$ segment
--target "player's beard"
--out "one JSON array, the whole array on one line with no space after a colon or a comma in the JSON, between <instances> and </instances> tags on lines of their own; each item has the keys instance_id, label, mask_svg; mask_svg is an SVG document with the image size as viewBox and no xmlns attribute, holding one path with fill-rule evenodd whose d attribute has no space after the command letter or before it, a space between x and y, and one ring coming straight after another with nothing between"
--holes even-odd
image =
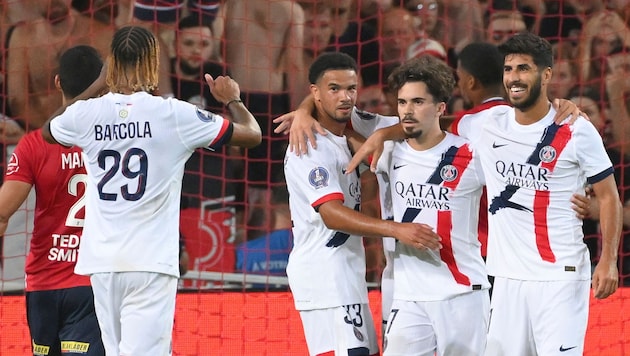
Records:
<instances>
[{"instance_id":1,"label":"player's beard","mask_svg":"<svg viewBox=\"0 0 630 356\"><path fill-rule=\"evenodd\" d=\"M542 88L542 76L539 72L539 74L536 81L530 86L531 90L528 96L521 102L515 102L508 96L513 107L523 112L527 111L534 106L537 101L540 97Z\"/></svg>"},{"instance_id":2,"label":"player's beard","mask_svg":"<svg viewBox=\"0 0 630 356\"><path fill-rule=\"evenodd\" d=\"M201 71L201 67L199 66L194 67L189 65L188 62L181 60L183 61L179 61L179 67L181 71L184 75L190 75L188 76L196 75L200 75Z\"/></svg>"},{"instance_id":3,"label":"player's beard","mask_svg":"<svg viewBox=\"0 0 630 356\"><path fill-rule=\"evenodd\" d=\"M415 139L421 136L422 136L423 132L422 128L418 128L414 129L413 127L404 127L403 131L407 139ZM411 121L417 125L418 121L410 117L406 118L404 118L403 121Z\"/></svg>"}]
</instances>

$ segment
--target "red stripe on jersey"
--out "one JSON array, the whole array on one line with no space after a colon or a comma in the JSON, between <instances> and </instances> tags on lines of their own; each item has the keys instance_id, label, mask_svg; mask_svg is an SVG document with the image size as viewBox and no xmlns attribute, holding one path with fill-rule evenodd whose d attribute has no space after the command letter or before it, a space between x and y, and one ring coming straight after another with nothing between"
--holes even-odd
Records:
<instances>
[{"instance_id":1,"label":"red stripe on jersey","mask_svg":"<svg viewBox=\"0 0 630 356\"><path fill-rule=\"evenodd\" d=\"M452 211L439 211L437 221L437 233L442 239L441 243L443 247L440 250L441 259L445 262L448 268L451 272L456 282L459 284L470 286L470 279L458 269L453 253L451 236L452 226Z\"/></svg>"},{"instance_id":2,"label":"red stripe on jersey","mask_svg":"<svg viewBox=\"0 0 630 356\"><path fill-rule=\"evenodd\" d=\"M470 281L468 277L459 271L454 257L451 240L452 222L452 211L439 211L437 223L438 234L442 239L442 243L443 247L440 251L440 255L442 259L446 264L458 284L470 285ZM467 143L458 148L458 149L451 164L457 168L457 175L455 179L451 181L444 181L442 186L455 190L464 172L468 167L472 159L472 154Z\"/></svg>"},{"instance_id":3,"label":"red stripe on jersey","mask_svg":"<svg viewBox=\"0 0 630 356\"><path fill-rule=\"evenodd\" d=\"M547 217L550 199L550 191L536 191L534 199L534 219L537 248L542 259L546 261L554 263L556 259L550 245L549 239L548 224ZM542 162L540 166L553 171L560 155L567 145L572 136L569 125L562 125L556 133L550 145L556 150L555 158L550 162Z\"/></svg>"},{"instance_id":4,"label":"red stripe on jersey","mask_svg":"<svg viewBox=\"0 0 630 356\"><path fill-rule=\"evenodd\" d=\"M335 200L339 200L344 201L344 197L343 193L332 193L322 197L311 204L312 208L317 208L323 204L329 201Z\"/></svg>"},{"instance_id":5,"label":"red stripe on jersey","mask_svg":"<svg viewBox=\"0 0 630 356\"><path fill-rule=\"evenodd\" d=\"M221 128L215 139L207 146L212 146L221 140L222 140L228 129L230 124L230 121L223 119L223 123Z\"/></svg>"},{"instance_id":6,"label":"red stripe on jersey","mask_svg":"<svg viewBox=\"0 0 630 356\"><path fill-rule=\"evenodd\" d=\"M487 250L488 228L488 214L487 191L484 185L480 203L479 215L478 226L478 239L481 244L481 255L486 258L487 255Z\"/></svg>"},{"instance_id":7,"label":"red stripe on jersey","mask_svg":"<svg viewBox=\"0 0 630 356\"><path fill-rule=\"evenodd\" d=\"M536 243L539 253L543 260L554 263L556 260L555 256L550 246L547 221L547 215L550 198L550 191L537 191L534 198L534 217L535 227Z\"/></svg>"},{"instance_id":8,"label":"red stripe on jersey","mask_svg":"<svg viewBox=\"0 0 630 356\"><path fill-rule=\"evenodd\" d=\"M550 162L542 162L540 167L546 168L552 171L557 163L558 158L567 145L572 136L569 125L562 125L557 131L553 138L552 142L550 144L555 150L556 154L554 159Z\"/></svg>"},{"instance_id":9,"label":"red stripe on jersey","mask_svg":"<svg viewBox=\"0 0 630 356\"><path fill-rule=\"evenodd\" d=\"M451 125L451 132L457 135L460 135L458 131L458 127L459 123L465 115L475 114L495 106L504 105L509 105L505 100L499 99L501 100L491 100L483 103L468 110L458 112L454 114L455 118Z\"/></svg>"},{"instance_id":10,"label":"red stripe on jersey","mask_svg":"<svg viewBox=\"0 0 630 356\"><path fill-rule=\"evenodd\" d=\"M321 353L320 353L315 356L335 356L335 352L333 351L327 351L329 352Z\"/></svg>"}]
</instances>

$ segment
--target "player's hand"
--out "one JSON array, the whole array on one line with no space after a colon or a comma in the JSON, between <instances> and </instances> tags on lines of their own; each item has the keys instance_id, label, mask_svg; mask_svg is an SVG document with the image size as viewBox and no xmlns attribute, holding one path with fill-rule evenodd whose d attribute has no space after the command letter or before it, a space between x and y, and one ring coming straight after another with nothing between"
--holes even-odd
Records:
<instances>
[{"instance_id":1,"label":"player's hand","mask_svg":"<svg viewBox=\"0 0 630 356\"><path fill-rule=\"evenodd\" d=\"M384 149L384 140L378 129L370 136L367 139L356 152L346 167L346 174L350 174L364 161L369 163L371 172L375 172L376 170L378 160L382 154Z\"/></svg>"},{"instance_id":2,"label":"player's hand","mask_svg":"<svg viewBox=\"0 0 630 356\"><path fill-rule=\"evenodd\" d=\"M574 194L571 199L573 209L576 213L577 217L583 220L588 219L599 220L599 204L594 192L590 185L585 188L585 195L578 194Z\"/></svg>"},{"instance_id":3,"label":"player's hand","mask_svg":"<svg viewBox=\"0 0 630 356\"><path fill-rule=\"evenodd\" d=\"M619 281L617 265L617 261L608 261L600 260L593 273L592 282L592 286L594 297L598 299L604 299L611 295L617 290Z\"/></svg>"},{"instance_id":4,"label":"player's hand","mask_svg":"<svg viewBox=\"0 0 630 356\"><path fill-rule=\"evenodd\" d=\"M11 119L3 115L0 118L0 143L13 145L17 143L21 137L25 135L25 131L18 125L18 123Z\"/></svg>"},{"instance_id":5,"label":"player's hand","mask_svg":"<svg viewBox=\"0 0 630 356\"><path fill-rule=\"evenodd\" d=\"M429 249L433 250L442 248L441 239L433 230L433 228L425 224L411 223L397 223L395 232L393 237L394 237L401 242L411 247L423 250Z\"/></svg>"},{"instance_id":6,"label":"player's hand","mask_svg":"<svg viewBox=\"0 0 630 356\"><path fill-rule=\"evenodd\" d=\"M240 89L238 83L228 76L219 76L214 78L209 74L205 74L204 77L207 83L211 93L217 101L226 104L232 100L240 98Z\"/></svg>"},{"instance_id":7,"label":"player's hand","mask_svg":"<svg viewBox=\"0 0 630 356\"><path fill-rule=\"evenodd\" d=\"M569 100L555 98L552 104L556 110L556 114L554 118L554 122L559 125L564 122L568 119L567 124L572 125L580 115L590 121L587 115L580 110L577 105Z\"/></svg>"},{"instance_id":8,"label":"player's hand","mask_svg":"<svg viewBox=\"0 0 630 356\"><path fill-rule=\"evenodd\" d=\"M322 135L327 135L326 131L315 118L313 118L310 112L302 108L298 108L297 110L283 115L273 120L274 123L281 123L273 132L280 133L289 134L289 151L294 153L298 156L308 153L308 142L315 149L317 148L316 139L314 133L316 132Z\"/></svg>"}]
</instances>

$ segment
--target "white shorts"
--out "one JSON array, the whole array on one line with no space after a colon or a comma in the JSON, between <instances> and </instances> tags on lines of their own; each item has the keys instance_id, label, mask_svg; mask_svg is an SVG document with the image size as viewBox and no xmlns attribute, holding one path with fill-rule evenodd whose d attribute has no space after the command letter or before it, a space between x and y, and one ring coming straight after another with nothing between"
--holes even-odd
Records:
<instances>
[{"instance_id":1,"label":"white shorts","mask_svg":"<svg viewBox=\"0 0 630 356\"><path fill-rule=\"evenodd\" d=\"M588 319L590 281L522 281L496 277L494 283L486 355L496 356L503 355L517 356L522 355L582 355Z\"/></svg>"},{"instance_id":2,"label":"white shorts","mask_svg":"<svg viewBox=\"0 0 630 356\"><path fill-rule=\"evenodd\" d=\"M346 355L361 356L378 355L379 351L375 327L368 304L355 304L333 308L299 311L310 356L323 355L331 356L338 355Z\"/></svg>"},{"instance_id":3,"label":"white shorts","mask_svg":"<svg viewBox=\"0 0 630 356\"><path fill-rule=\"evenodd\" d=\"M489 314L489 294L487 290L480 290L457 296L447 300L439 301L421 302L394 300L385 336L386 342L383 355L388 356L402 355L427 356L439 355L446 356L476 356L483 355L485 348Z\"/></svg>"},{"instance_id":4,"label":"white shorts","mask_svg":"<svg viewBox=\"0 0 630 356\"><path fill-rule=\"evenodd\" d=\"M98 273L91 275L91 281L94 294L96 313L101 330L104 347L107 355L143 356L165 356L171 354L171 347L177 285L177 278L172 276L159 273L147 272L121 272L117 273Z\"/></svg>"}]
</instances>

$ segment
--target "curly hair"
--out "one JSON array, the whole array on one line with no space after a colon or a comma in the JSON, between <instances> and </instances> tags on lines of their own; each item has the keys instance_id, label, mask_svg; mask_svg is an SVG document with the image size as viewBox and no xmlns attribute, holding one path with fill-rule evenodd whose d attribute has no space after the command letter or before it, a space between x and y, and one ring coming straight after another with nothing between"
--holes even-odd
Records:
<instances>
[{"instance_id":1,"label":"curly hair","mask_svg":"<svg viewBox=\"0 0 630 356\"><path fill-rule=\"evenodd\" d=\"M108 68L106 82L109 88L113 92L119 92L123 87L128 87L135 91L151 91L157 88L158 82L159 52L159 46L158 41L154 35L148 30L142 27L136 26L128 26L117 30L112 39L110 56L108 59Z\"/></svg>"},{"instance_id":2,"label":"curly hair","mask_svg":"<svg viewBox=\"0 0 630 356\"><path fill-rule=\"evenodd\" d=\"M430 55L423 55L423 56L409 60L398 67L391 73L388 79L388 87L392 92L397 93L404 84L411 82L423 82L427 86L427 90L433 97L436 102L448 102L451 95L456 84L452 69L444 62Z\"/></svg>"}]
</instances>

